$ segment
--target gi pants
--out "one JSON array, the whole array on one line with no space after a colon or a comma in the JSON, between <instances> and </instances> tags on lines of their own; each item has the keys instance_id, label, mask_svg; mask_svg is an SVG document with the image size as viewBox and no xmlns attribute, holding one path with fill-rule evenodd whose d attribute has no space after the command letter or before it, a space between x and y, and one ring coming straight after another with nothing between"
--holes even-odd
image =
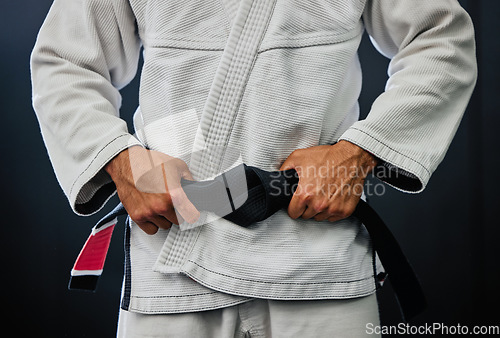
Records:
<instances>
[{"instance_id":1,"label":"gi pants","mask_svg":"<svg viewBox=\"0 0 500 338\"><path fill-rule=\"evenodd\" d=\"M175 314L160 314L156 315L135 313L121 310L119 319L117 337L182 337L194 338L199 337L229 338L236 337L307 337L324 337L357 338L367 336L366 329L367 324L379 325L379 318L376 294L364 297L341 300L319 300L281 301L258 299L234 306L209 311Z\"/></svg>"}]
</instances>

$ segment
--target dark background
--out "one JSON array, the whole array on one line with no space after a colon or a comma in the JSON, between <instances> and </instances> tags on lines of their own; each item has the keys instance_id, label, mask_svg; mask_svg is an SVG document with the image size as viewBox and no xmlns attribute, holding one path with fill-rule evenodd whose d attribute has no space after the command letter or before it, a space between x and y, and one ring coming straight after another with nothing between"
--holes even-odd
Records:
<instances>
[{"instance_id":1,"label":"dark background","mask_svg":"<svg viewBox=\"0 0 500 338\"><path fill-rule=\"evenodd\" d=\"M66 287L72 265L91 228L104 213L84 218L73 214L54 176L31 105L29 58L38 30L51 4L52 0L3 0L0 4L0 69L1 125L5 128L2 134L0 175L2 179L1 224L1 305L5 329L12 327L17 337L31 332L37 336L63 337L114 337L119 304L123 257L121 228L115 232L104 273L96 294L67 291ZM413 324L442 323L449 325L500 325L499 294L500 279L499 248L500 223L496 217L500 207L497 189L497 175L500 165L498 146L499 110L499 32L500 2L493 0L470 0L460 2L471 14L476 26L480 75L474 96L447 156L432 178L426 190L418 195L403 194L387 186L383 196L372 199L372 203L390 226L420 277L429 302L429 308L415 319ZM388 60L376 53L365 37L360 51L365 81L360 102L363 114L367 113L373 100L384 88ZM389 282L379 293L382 324L396 324L401 320ZM129 121L137 103L137 79L123 91L123 117ZM104 209L108 212L116 201L116 197Z\"/></svg>"}]
</instances>

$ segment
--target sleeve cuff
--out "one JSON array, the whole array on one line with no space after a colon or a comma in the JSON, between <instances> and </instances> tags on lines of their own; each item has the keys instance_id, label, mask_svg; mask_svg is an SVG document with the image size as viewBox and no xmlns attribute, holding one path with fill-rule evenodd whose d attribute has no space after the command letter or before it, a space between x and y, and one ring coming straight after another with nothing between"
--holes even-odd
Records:
<instances>
[{"instance_id":1,"label":"sleeve cuff","mask_svg":"<svg viewBox=\"0 0 500 338\"><path fill-rule=\"evenodd\" d=\"M129 148L136 145L143 146L133 135L125 134L117 137L109 142L104 148L100 150L84 171L79 175L73 184L69 193L69 201L74 212L80 215L90 215L100 210L109 199L114 195L116 188L111 178L104 169L105 165L118 154L125 149Z\"/></svg>"},{"instance_id":2,"label":"sleeve cuff","mask_svg":"<svg viewBox=\"0 0 500 338\"><path fill-rule=\"evenodd\" d=\"M428 169L417 160L402 153L381 141L376 139L365 132L357 128L351 127L341 136L339 140L345 140L357 145L362 148L371 153L381 161L374 170L374 176L397 189L409 193L418 193L423 191L430 178L431 174L430 170Z\"/></svg>"}]
</instances>

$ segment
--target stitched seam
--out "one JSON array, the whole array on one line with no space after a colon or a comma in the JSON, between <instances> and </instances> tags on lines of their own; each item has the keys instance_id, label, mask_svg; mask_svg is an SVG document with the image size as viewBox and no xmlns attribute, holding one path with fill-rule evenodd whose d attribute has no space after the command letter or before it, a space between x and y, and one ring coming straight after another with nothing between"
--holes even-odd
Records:
<instances>
[{"instance_id":1,"label":"stitched seam","mask_svg":"<svg viewBox=\"0 0 500 338\"><path fill-rule=\"evenodd\" d=\"M240 322L240 325L239 332L244 334L246 338L250 332L254 329L254 325L251 323L251 319L250 310L246 307L242 306L238 306L238 314ZM252 334L253 336L253 331Z\"/></svg>"},{"instance_id":2,"label":"stitched seam","mask_svg":"<svg viewBox=\"0 0 500 338\"><path fill-rule=\"evenodd\" d=\"M234 62L238 46L236 45L232 51L232 55L231 55L227 62L228 66L223 76L224 77L221 84L218 87L219 93L214 104L214 108L210 110L212 110L208 127L207 126L207 131L209 131L213 128L214 120L216 116L215 112L220 104L221 99L222 91L227 82L229 77L228 75L230 72L231 66ZM202 154L200 161L202 163L206 162L206 155ZM238 33L238 37L242 37L241 36L244 30L243 26ZM220 62L224 62L224 53L220 61ZM244 25L248 19L248 15L247 15L243 24ZM247 14L251 12L251 10L253 3L252 4ZM231 36L231 34L228 38L228 43ZM207 137L206 141L209 141L209 138ZM244 4L240 4L241 7ZM235 30L235 27L231 28ZM217 78L217 73L216 76Z\"/></svg>"},{"instance_id":3,"label":"stitched seam","mask_svg":"<svg viewBox=\"0 0 500 338\"><path fill-rule=\"evenodd\" d=\"M268 299L345 299L349 298L358 297L371 294L376 291L376 288L373 288L369 291L364 293L344 295L340 296L332 297L331 298L323 296L310 296L306 297L290 296L272 297L268 297ZM233 290L226 289L220 286L216 286L207 282L203 282L204 285L211 288L225 292L229 294L235 294ZM249 293L245 292L244 296L248 296L256 298L265 298L261 294ZM195 278L191 274L187 273L188 276ZM373 278L372 276L368 278Z\"/></svg>"},{"instance_id":4,"label":"stitched seam","mask_svg":"<svg viewBox=\"0 0 500 338\"><path fill-rule=\"evenodd\" d=\"M195 297L199 296L216 294L218 292L210 292L206 293L202 293L189 295L176 295L156 296L131 296L132 298L143 299L153 299L172 298L178 298L191 297Z\"/></svg>"},{"instance_id":5,"label":"stitched seam","mask_svg":"<svg viewBox=\"0 0 500 338\"><path fill-rule=\"evenodd\" d=\"M349 141L355 144L357 144L356 140L353 139L348 137L343 137L340 139ZM411 171L408 167L401 165L398 164L397 168L400 168L405 170L409 172ZM386 160L379 155L381 154L375 151L371 151L375 156L385 161ZM417 177L419 181L421 180Z\"/></svg>"},{"instance_id":6,"label":"stitched seam","mask_svg":"<svg viewBox=\"0 0 500 338\"><path fill-rule=\"evenodd\" d=\"M360 30L359 29L358 27L354 27L354 28L343 33L337 33L323 34L311 35L306 37L302 36L292 37L287 37L276 39L278 41L306 41L314 39L323 38L338 38L340 37L344 39L342 40L335 40L340 42L343 41L349 40L351 35L358 36L358 32L354 33L356 29Z\"/></svg>"},{"instance_id":7,"label":"stitched seam","mask_svg":"<svg viewBox=\"0 0 500 338\"><path fill-rule=\"evenodd\" d=\"M351 36L349 32L345 34L329 35L319 35L303 38L290 38L278 39L272 43L268 43L271 45L277 45L258 50L257 55L271 50L282 49L297 49L317 46L332 45L350 40L358 36L359 34ZM205 40L183 39L168 38L170 39L150 39L150 42L145 42L145 47L152 48L161 48L200 51L224 51L224 48L208 47L178 46L169 45L169 42L175 43L179 42L194 43L198 43L202 44L208 42ZM225 43L227 40L214 40L209 43ZM323 41L309 42L310 40L327 39L331 41ZM286 46L287 43L299 44L292 46ZM337 38L345 36L347 37L344 39L339 39ZM261 44L265 36L262 37Z\"/></svg>"},{"instance_id":8,"label":"stitched seam","mask_svg":"<svg viewBox=\"0 0 500 338\"><path fill-rule=\"evenodd\" d=\"M236 104L234 108L235 113L233 118L229 127L228 135L229 135L226 139L224 143L224 152L221 157L221 159L224 157L227 147L229 144L236 121L239 114L239 110L250 78L258 56L259 52L258 48L261 46L263 41L265 37L270 23L273 16L276 5L274 2L271 13L269 14L267 22L259 41L257 45L256 52L254 56L250 67L247 73L244 84L241 89L241 90L236 99ZM223 162L221 162L218 169L220 170Z\"/></svg>"},{"instance_id":9,"label":"stitched seam","mask_svg":"<svg viewBox=\"0 0 500 338\"><path fill-rule=\"evenodd\" d=\"M414 159L409 157L402 153L394 149L383 142L375 138L369 134L364 131L359 129L355 127L351 127L351 129L356 130L364 134L372 139L376 141L398 154L408 159L422 167L430 176L430 171L422 164ZM407 169L402 166L400 166L404 169ZM412 172L409 169L406 171Z\"/></svg>"},{"instance_id":10,"label":"stitched seam","mask_svg":"<svg viewBox=\"0 0 500 338\"><path fill-rule=\"evenodd\" d=\"M242 53L239 49L242 49L240 41L240 43L236 44L230 61L228 65L227 71L225 75L224 81L220 87L221 91L217 99L217 103L215 104L215 108L222 106L224 109L224 105L228 105L231 99L232 99L232 95L228 98L228 102L221 102L221 98L223 98L224 90L229 79L234 85L234 80L227 75L238 69L242 62ZM237 40L241 40L241 36L243 36L249 28L247 22L252 19L251 16L253 14L252 9L254 8L255 2L252 3L249 9L241 30L239 33L239 39ZM230 137L232 128L230 125L228 134L229 136L224 143L224 145L228 145L228 140ZM238 110L235 108L233 116L233 124L238 114ZM249 71L244 81L248 81L250 71ZM214 119L212 119L209 127L211 130ZM221 155L221 161L223 157L224 159L225 150ZM239 65L234 66L235 60L238 61ZM223 163L219 163L219 169L222 164Z\"/></svg>"},{"instance_id":11,"label":"stitched seam","mask_svg":"<svg viewBox=\"0 0 500 338\"><path fill-rule=\"evenodd\" d=\"M123 135L118 136L113 139L109 142L101 149L98 152L91 161L88 166L84 169L82 173L80 173L73 183L70 189L69 195L71 196L74 188L77 182L80 178L80 177L84 175L92 165L100 154L102 152L111 144L121 137L128 137L131 135L127 134L123 134ZM106 163L117 154L112 154L114 155L110 156L106 159ZM102 169L101 167L99 170Z\"/></svg>"},{"instance_id":12,"label":"stitched seam","mask_svg":"<svg viewBox=\"0 0 500 338\"><path fill-rule=\"evenodd\" d=\"M192 253L200 236L201 232L203 228L204 227L198 227L198 230L194 229L188 230L191 231L195 230L198 232L194 235L196 235L196 239L195 237L193 241L192 240L193 244L191 246L191 247L186 254L185 257L187 257L191 256Z\"/></svg>"},{"instance_id":13,"label":"stitched seam","mask_svg":"<svg viewBox=\"0 0 500 338\"><path fill-rule=\"evenodd\" d=\"M262 54L267 52L270 51L276 50L293 49L299 49L313 47L322 46L333 45L339 42L317 42L315 43L307 44L296 46L283 46L269 47L258 52L258 54Z\"/></svg>"},{"instance_id":14,"label":"stitched seam","mask_svg":"<svg viewBox=\"0 0 500 338\"><path fill-rule=\"evenodd\" d=\"M234 66L235 60L241 64L242 53L241 41L238 41L234 49L233 54L228 63L228 67L221 85L219 86L220 92L214 105L214 111L219 110L225 106L232 105L234 106L232 120L229 125L227 135L224 141L224 146L227 146L231 137L231 133L234 127L235 121L238 116L240 104L253 67L254 67L256 59L258 55L258 48L262 43L268 26L272 16L272 12L268 18L266 26L263 30L260 38L256 46L256 50L250 66L245 77L243 86L240 89L237 97L233 97L232 93L230 97L227 97L226 89L226 84L236 81L228 75L235 71L234 69L238 69L239 65ZM252 11L256 3L252 2L240 32L239 33L240 38L250 29L247 25L249 20L252 21L255 15ZM207 130L213 129L214 123L220 123L216 120L216 116L213 112ZM221 160L218 166L219 170L222 165L222 160L225 156L226 148L221 155ZM262 11L266 7L255 9L255 10ZM226 96L225 102L221 102L221 99ZM205 159L202 155L201 163L205 161ZM275 2L271 10L274 12ZM243 81L239 81L235 84L241 83Z\"/></svg>"},{"instance_id":15,"label":"stitched seam","mask_svg":"<svg viewBox=\"0 0 500 338\"><path fill-rule=\"evenodd\" d=\"M265 43L271 46L261 50L257 53L262 53L271 50L275 49L302 48L321 45L332 45L348 41L353 39L357 37L364 31L362 29L361 32L356 32L350 31L346 33L342 34L331 34L317 35L308 37L286 38L277 39L271 42L267 42ZM295 44L295 46L286 46L286 44L291 44ZM316 40L323 40L321 41L314 41ZM326 38L329 41L325 41Z\"/></svg>"},{"instance_id":16,"label":"stitched seam","mask_svg":"<svg viewBox=\"0 0 500 338\"><path fill-rule=\"evenodd\" d=\"M196 262L192 260L188 260L188 261L209 272L230 278L240 280L256 283L266 284L289 285L311 285L334 284L344 284L363 281L374 277L371 275L367 277L361 279L346 281L336 281L314 282L278 282L260 281L247 279L239 277L236 277L214 271L206 268Z\"/></svg>"},{"instance_id":17,"label":"stitched seam","mask_svg":"<svg viewBox=\"0 0 500 338\"><path fill-rule=\"evenodd\" d=\"M209 42L210 43L224 43L228 40L226 39L208 39L210 40L204 39L198 39L180 38L176 38L171 36L167 38L157 38L149 36L144 36L145 43L149 45L149 41L153 42L157 41L161 43L160 41L171 41L186 42L205 43Z\"/></svg>"},{"instance_id":18,"label":"stitched seam","mask_svg":"<svg viewBox=\"0 0 500 338\"><path fill-rule=\"evenodd\" d=\"M159 310L155 311L145 310L144 308L134 307L130 307L131 310L142 311L144 311L148 313L184 313L188 312L201 311L215 309L226 307L227 307L238 304L248 301L249 300L237 300L239 301L234 301L229 303L225 303L219 306L210 306L195 308L191 310L173 310L167 311Z\"/></svg>"},{"instance_id":19,"label":"stitched seam","mask_svg":"<svg viewBox=\"0 0 500 338\"><path fill-rule=\"evenodd\" d=\"M153 46L149 46L149 48L162 49L174 49L178 50L197 51L201 51L212 52L214 51L221 52L225 50L222 48L200 48L190 47L170 46L161 46L151 45Z\"/></svg>"}]
</instances>

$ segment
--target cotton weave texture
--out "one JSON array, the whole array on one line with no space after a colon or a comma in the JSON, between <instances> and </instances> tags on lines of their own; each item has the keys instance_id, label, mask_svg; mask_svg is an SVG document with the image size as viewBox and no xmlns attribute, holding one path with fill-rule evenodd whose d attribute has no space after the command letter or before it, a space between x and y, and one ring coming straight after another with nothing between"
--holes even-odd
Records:
<instances>
[{"instance_id":1,"label":"cotton weave texture","mask_svg":"<svg viewBox=\"0 0 500 338\"><path fill-rule=\"evenodd\" d=\"M97 212L116 189L103 167L122 150L137 144L184 159L197 180L212 178L226 168L243 163L274 172L294 149L333 143L341 139L357 144L382 160L381 170L394 174L384 180L402 191L418 192L424 189L431 175L442 160L458 126L474 86L476 74L473 28L470 18L455 0L400 1L396 0L221 0L149 1L139 0L55 0L39 35L32 55L33 99L42 132L56 175L75 213L85 215ZM241 303L253 297L273 299L343 299L373 294L377 269L368 233L356 219L350 218L334 223L290 219L283 209L266 220L243 228L221 218L195 228L183 224L149 237L132 222L127 231L128 272L125 281L123 308L139 313L173 313L214 309ZM367 119L359 121L358 98L361 86L361 70L356 52L365 28L379 51L391 59L386 89L373 104ZM135 76L142 46L145 66L141 69L140 106L134 116L135 130L132 135L119 115L121 100L119 90Z\"/></svg>"}]
</instances>

